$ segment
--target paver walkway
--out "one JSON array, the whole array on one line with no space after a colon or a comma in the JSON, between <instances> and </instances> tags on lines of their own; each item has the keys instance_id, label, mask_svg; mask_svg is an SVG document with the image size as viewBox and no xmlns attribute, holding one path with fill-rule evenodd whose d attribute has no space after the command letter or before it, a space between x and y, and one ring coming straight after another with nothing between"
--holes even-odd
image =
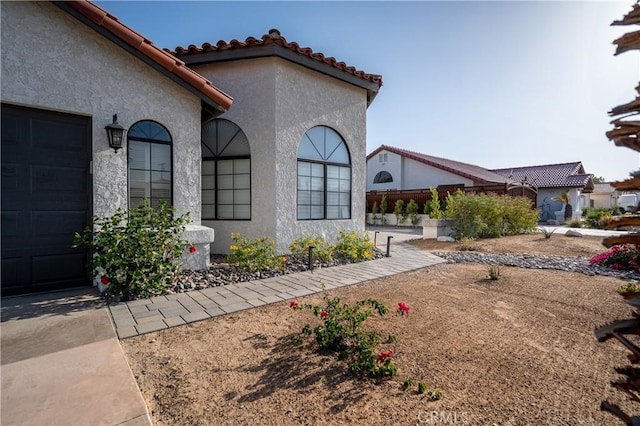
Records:
<instances>
[{"instance_id":1,"label":"paver walkway","mask_svg":"<svg viewBox=\"0 0 640 426\"><path fill-rule=\"evenodd\" d=\"M319 269L312 272L295 273L271 278L221 286L183 293L178 293L116 304L109 307L119 339L125 338L202 320L229 313L321 292L322 288L331 289L355 284L387 276L418 269L445 262L443 259L404 243L391 244L391 257L366 262ZM385 250L386 239L377 241L380 249Z\"/></svg>"}]
</instances>

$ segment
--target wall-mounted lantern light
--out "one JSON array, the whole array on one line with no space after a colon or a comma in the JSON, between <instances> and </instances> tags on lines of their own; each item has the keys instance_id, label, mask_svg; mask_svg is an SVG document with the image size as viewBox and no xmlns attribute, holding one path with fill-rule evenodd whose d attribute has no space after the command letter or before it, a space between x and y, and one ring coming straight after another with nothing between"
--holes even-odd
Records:
<instances>
[{"instance_id":1,"label":"wall-mounted lantern light","mask_svg":"<svg viewBox=\"0 0 640 426\"><path fill-rule=\"evenodd\" d=\"M105 127L107 134L109 146L114 149L116 153L122 147L125 129L117 121L117 114L113 114L113 122Z\"/></svg>"}]
</instances>

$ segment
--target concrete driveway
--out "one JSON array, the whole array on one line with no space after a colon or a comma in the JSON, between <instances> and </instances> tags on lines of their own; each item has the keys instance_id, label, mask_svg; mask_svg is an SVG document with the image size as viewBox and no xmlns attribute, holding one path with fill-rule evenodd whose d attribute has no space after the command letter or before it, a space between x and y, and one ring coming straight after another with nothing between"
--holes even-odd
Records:
<instances>
[{"instance_id":1,"label":"concrete driveway","mask_svg":"<svg viewBox=\"0 0 640 426\"><path fill-rule=\"evenodd\" d=\"M14 425L151 425L147 409L118 341L107 309L101 301L95 288L88 287L74 290L2 299L0 334L1 413L0 422L3 426Z\"/></svg>"}]
</instances>

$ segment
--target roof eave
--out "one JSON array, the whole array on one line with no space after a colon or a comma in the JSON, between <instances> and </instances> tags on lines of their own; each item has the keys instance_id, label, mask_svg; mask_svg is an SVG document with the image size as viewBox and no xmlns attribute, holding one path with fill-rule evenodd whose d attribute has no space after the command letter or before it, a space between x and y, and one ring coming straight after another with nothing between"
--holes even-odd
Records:
<instances>
[{"instance_id":1,"label":"roof eave","mask_svg":"<svg viewBox=\"0 0 640 426\"><path fill-rule=\"evenodd\" d=\"M213 63L219 63L240 60L270 57L278 57L312 70L348 83L367 91L367 105L368 107L377 95L380 88L380 85L334 67L328 64L298 53L277 44L269 44L247 48L230 49L218 51L199 52L175 56L190 66L195 66Z\"/></svg>"}]
</instances>

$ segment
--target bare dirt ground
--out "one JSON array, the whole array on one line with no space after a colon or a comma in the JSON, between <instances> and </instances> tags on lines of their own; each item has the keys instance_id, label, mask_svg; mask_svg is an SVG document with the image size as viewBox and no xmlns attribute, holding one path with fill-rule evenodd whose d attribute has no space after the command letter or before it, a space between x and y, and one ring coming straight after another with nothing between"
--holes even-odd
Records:
<instances>
[{"instance_id":1,"label":"bare dirt ground","mask_svg":"<svg viewBox=\"0 0 640 426\"><path fill-rule=\"evenodd\" d=\"M608 384L617 377L613 367L626 365L627 352L617 342L596 343L593 328L613 320L631 317L631 310L614 290L624 283L618 279L552 271L503 268L499 281L486 280L486 265L446 264L329 292L347 302L373 297L394 309L400 300L412 307L408 317L391 314L382 318L371 318L365 325L383 333L395 333L397 342L379 347L396 351L397 378L378 382L351 377L338 359L313 352L311 345L294 346L288 337L316 319L308 311L294 311L283 302L121 341L123 347L157 425L294 424L362 424L575 425L620 424L614 417L598 409L603 399L620 404L630 414L638 410ZM604 250L598 239L556 237L546 240L538 234L477 242L484 250L591 256ZM434 401L413 391L401 391L401 380L410 377L444 393L443 400ZM425 242L416 242L417 246L436 251L445 250ZM298 299L302 302L321 302L321 295Z\"/></svg>"}]
</instances>

